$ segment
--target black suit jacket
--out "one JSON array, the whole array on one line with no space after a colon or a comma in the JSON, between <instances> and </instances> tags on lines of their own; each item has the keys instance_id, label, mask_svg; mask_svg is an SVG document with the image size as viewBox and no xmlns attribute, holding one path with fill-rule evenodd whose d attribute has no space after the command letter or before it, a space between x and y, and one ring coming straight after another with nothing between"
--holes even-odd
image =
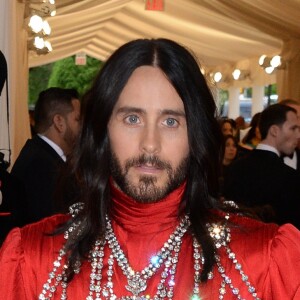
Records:
<instances>
[{"instance_id":1,"label":"black suit jacket","mask_svg":"<svg viewBox=\"0 0 300 300\"><path fill-rule=\"evenodd\" d=\"M11 174L18 180L20 187L24 189L24 194L22 198L24 202L24 207L22 213L24 224L31 223L39 220L44 217L49 216L56 212L53 197L61 169L65 166L64 162L54 149L38 136L36 136L31 139L27 140L12 168Z\"/></svg>"},{"instance_id":2,"label":"black suit jacket","mask_svg":"<svg viewBox=\"0 0 300 300\"><path fill-rule=\"evenodd\" d=\"M297 167L296 168L298 169L296 169L300 174L300 149L296 149L295 151L297 156Z\"/></svg>"},{"instance_id":3,"label":"black suit jacket","mask_svg":"<svg viewBox=\"0 0 300 300\"><path fill-rule=\"evenodd\" d=\"M236 161L229 168L226 176L224 180L224 196L227 198L243 204L249 207L261 208L270 206L274 209L275 216L270 215L264 221L273 221L279 224L287 223L291 223L300 228L300 212L298 208L298 203L300 203L300 178L297 172L293 169L285 165L281 159L274 153L270 151L255 149L246 157Z\"/></svg>"}]
</instances>

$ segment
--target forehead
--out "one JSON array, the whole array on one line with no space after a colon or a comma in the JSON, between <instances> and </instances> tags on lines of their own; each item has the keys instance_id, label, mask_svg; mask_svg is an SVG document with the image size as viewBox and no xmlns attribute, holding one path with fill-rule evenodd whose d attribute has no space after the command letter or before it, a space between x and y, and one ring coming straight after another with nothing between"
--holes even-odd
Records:
<instances>
[{"instance_id":1,"label":"forehead","mask_svg":"<svg viewBox=\"0 0 300 300\"><path fill-rule=\"evenodd\" d=\"M287 111L285 124L293 125L295 123L296 125L297 121L297 117L296 113L295 113L291 111L289 111L288 113Z\"/></svg>"},{"instance_id":2,"label":"forehead","mask_svg":"<svg viewBox=\"0 0 300 300\"><path fill-rule=\"evenodd\" d=\"M226 128L224 127L228 128L231 128L232 127L230 122L227 122L227 121L223 123L223 127Z\"/></svg>"},{"instance_id":3,"label":"forehead","mask_svg":"<svg viewBox=\"0 0 300 300\"><path fill-rule=\"evenodd\" d=\"M293 108L297 111L297 116L300 117L300 102L299 105L290 104L289 106Z\"/></svg>"},{"instance_id":4,"label":"forehead","mask_svg":"<svg viewBox=\"0 0 300 300\"><path fill-rule=\"evenodd\" d=\"M184 105L180 97L163 72L158 68L150 66L141 66L133 72L120 95L115 107L115 109L124 106L131 106L154 110L175 109L180 109L184 111Z\"/></svg>"},{"instance_id":5,"label":"forehead","mask_svg":"<svg viewBox=\"0 0 300 300\"><path fill-rule=\"evenodd\" d=\"M77 112L76 113L80 111L80 102L79 100L74 98L73 100L72 98L71 104L72 102L73 111Z\"/></svg>"}]
</instances>

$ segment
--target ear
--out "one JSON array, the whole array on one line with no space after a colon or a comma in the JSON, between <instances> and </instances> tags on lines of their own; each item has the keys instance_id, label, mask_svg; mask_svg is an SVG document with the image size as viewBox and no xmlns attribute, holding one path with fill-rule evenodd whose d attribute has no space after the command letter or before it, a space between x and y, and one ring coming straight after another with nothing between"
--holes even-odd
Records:
<instances>
[{"instance_id":1,"label":"ear","mask_svg":"<svg viewBox=\"0 0 300 300\"><path fill-rule=\"evenodd\" d=\"M273 137L277 137L278 133L280 129L279 126L274 124L275 125L272 125L269 129L269 134Z\"/></svg>"},{"instance_id":2,"label":"ear","mask_svg":"<svg viewBox=\"0 0 300 300\"><path fill-rule=\"evenodd\" d=\"M55 114L53 118L53 122L54 126L59 133L63 133L65 131L66 125L66 121L64 117L58 114Z\"/></svg>"}]
</instances>

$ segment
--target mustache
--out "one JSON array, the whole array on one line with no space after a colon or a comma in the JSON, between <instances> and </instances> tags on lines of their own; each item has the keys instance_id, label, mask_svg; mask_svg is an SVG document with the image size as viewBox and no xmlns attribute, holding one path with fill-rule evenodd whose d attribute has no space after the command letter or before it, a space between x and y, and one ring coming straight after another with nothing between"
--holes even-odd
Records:
<instances>
[{"instance_id":1,"label":"mustache","mask_svg":"<svg viewBox=\"0 0 300 300\"><path fill-rule=\"evenodd\" d=\"M137 166L149 164L156 168L161 169L173 170L172 169L172 167L170 163L166 161L161 160L158 156L154 155L151 155L151 156L143 154L136 158L132 158L126 161L125 166L126 173L128 171L130 167L135 167Z\"/></svg>"}]
</instances>

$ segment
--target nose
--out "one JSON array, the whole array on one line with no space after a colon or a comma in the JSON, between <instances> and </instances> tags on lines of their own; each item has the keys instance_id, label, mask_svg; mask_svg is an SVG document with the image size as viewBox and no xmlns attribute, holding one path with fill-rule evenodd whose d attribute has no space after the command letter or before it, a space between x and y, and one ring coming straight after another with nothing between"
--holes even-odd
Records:
<instances>
[{"instance_id":1,"label":"nose","mask_svg":"<svg viewBox=\"0 0 300 300\"><path fill-rule=\"evenodd\" d=\"M159 153L161 149L161 137L159 129L157 126L153 125L146 125L143 129L142 133L141 134L140 145L140 149L143 153L147 154L151 154L151 155Z\"/></svg>"}]
</instances>

